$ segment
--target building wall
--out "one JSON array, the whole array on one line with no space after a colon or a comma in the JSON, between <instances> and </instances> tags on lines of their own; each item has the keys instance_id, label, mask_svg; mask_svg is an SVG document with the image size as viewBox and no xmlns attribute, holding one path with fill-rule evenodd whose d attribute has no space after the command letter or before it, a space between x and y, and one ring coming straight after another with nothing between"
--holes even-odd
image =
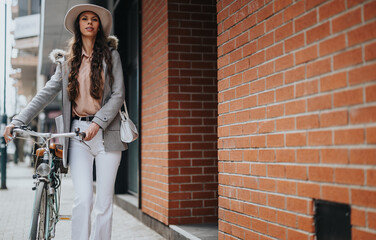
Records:
<instances>
[{"instance_id":1,"label":"building wall","mask_svg":"<svg viewBox=\"0 0 376 240\"><path fill-rule=\"evenodd\" d=\"M336 0L327 1L319 0L278 0L272 1L264 0L244 1L218 0L217 5L218 39L218 92L219 204L219 239L313 239L315 231L314 222L314 198L351 205L352 239L376 239L376 82L376 1Z\"/></svg>"},{"instance_id":2,"label":"building wall","mask_svg":"<svg viewBox=\"0 0 376 240\"><path fill-rule=\"evenodd\" d=\"M169 188L168 183L168 104L168 50L167 46L168 38L167 11L167 2L163 0L150 1L144 0L141 4L142 8L141 35L141 60L142 58L141 69L141 128L141 177L142 211L151 216L164 223L168 224L168 192Z\"/></svg>"},{"instance_id":3,"label":"building wall","mask_svg":"<svg viewBox=\"0 0 376 240\"><path fill-rule=\"evenodd\" d=\"M216 4L214 0L202 1L189 0L183 1L142 1L142 133L141 140L142 151L141 155L142 167L142 211L166 224L179 224L217 222L217 185L218 179L217 156L217 78L216 63L217 59L216 44Z\"/></svg>"}]
</instances>

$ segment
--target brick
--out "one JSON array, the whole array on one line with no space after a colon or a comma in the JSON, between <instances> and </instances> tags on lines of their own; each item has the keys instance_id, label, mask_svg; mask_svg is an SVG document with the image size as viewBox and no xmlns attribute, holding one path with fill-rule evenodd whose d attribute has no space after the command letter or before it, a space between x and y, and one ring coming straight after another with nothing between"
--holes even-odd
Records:
<instances>
[{"instance_id":1,"label":"brick","mask_svg":"<svg viewBox=\"0 0 376 240\"><path fill-rule=\"evenodd\" d=\"M316 78L315 80L309 81L305 81L301 83L297 83L296 86L296 92L295 97L300 97L314 94L318 92L318 88L319 82Z\"/></svg>"},{"instance_id":2,"label":"brick","mask_svg":"<svg viewBox=\"0 0 376 240\"><path fill-rule=\"evenodd\" d=\"M253 191L251 193L251 202L258 204L266 205L266 198L267 194L263 192L259 192Z\"/></svg>"},{"instance_id":3,"label":"brick","mask_svg":"<svg viewBox=\"0 0 376 240\"><path fill-rule=\"evenodd\" d=\"M332 20L332 23L333 33L339 32L349 28L353 26L361 23L361 8L357 8L342 15Z\"/></svg>"},{"instance_id":4,"label":"brick","mask_svg":"<svg viewBox=\"0 0 376 240\"><path fill-rule=\"evenodd\" d=\"M250 69L244 72L243 73L243 81L244 83L248 82L252 82L250 81L257 79L257 68L252 68L254 69Z\"/></svg>"},{"instance_id":5,"label":"brick","mask_svg":"<svg viewBox=\"0 0 376 240\"><path fill-rule=\"evenodd\" d=\"M282 227L281 226L270 223L268 223L268 234L273 237L278 239L285 240L286 236L286 228ZM256 238L251 238L254 239ZM250 237L249 239L251 239Z\"/></svg>"},{"instance_id":6,"label":"brick","mask_svg":"<svg viewBox=\"0 0 376 240\"><path fill-rule=\"evenodd\" d=\"M274 63L272 62L268 62L270 63L265 63L262 65L258 67L258 72L259 78L261 78L265 76L267 76L273 73L274 71Z\"/></svg>"},{"instance_id":7,"label":"brick","mask_svg":"<svg viewBox=\"0 0 376 240\"><path fill-rule=\"evenodd\" d=\"M268 135L267 138L267 146L270 147L283 147L284 145L284 135L282 134L274 134L272 135Z\"/></svg>"},{"instance_id":8,"label":"brick","mask_svg":"<svg viewBox=\"0 0 376 240\"><path fill-rule=\"evenodd\" d=\"M265 23L261 23L256 25L249 29L251 30L249 30L250 37L251 41L253 39L255 39L259 37L264 34L265 34Z\"/></svg>"},{"instance_id":9,"label":"brick","mask_svg":"<svg viewBox=\"0 0 376 240\"><path fill-rule=\"evenodd\" d=\"M376 106L370 106L372 107L355 108L350 110L349 114L350 116L350 123L354 124L367 123L371 123L376 121Z\"/></svg>"},{"instance_id":10,"label":"brick","mask_svg":"<svg viewBox=\"0 0 376 240\"><path fill-rule=\"evenodd\" d=\"M317 23L317 10L314 10L298 18L294 21L295 23L295 33L296 33L304 29L314 25Z\"/></svg>"},{"instance_id":11,"label":"brick","mask_svg":"<svg viewBox=\"0 0 376 240\"><path fill-rule=\"evenodd\" d=\"M307 167L303 166L296 166L286 165L285 168L286 174L286 178L290 179L294 179L307 180Z\"/></svg>"},{"instance_id":12,"label":"brick","mask_svg":"<svg viewBox=\"0 0 376 240\"><path fill-rule=\"evenodd\" d=\"M307 239L309 234L307 233L305 233L291 229L289 229L287 230L288 234L287 232L288 236L288 239L301 240L305 240Z\"/></svg>"},{"instance_id":13,"label":"brick","mask_svg":"<svg viewBox=\"0 0 376 240\"><path fill-rule=\"evenodd\" d=\"M306 146L307 142L306 144L307 140L306 133L302 132L304 133L287 133L286 136L286 146L290 147L293 146Z\"/></svg>"},{"instance_id":14,"label":"brick","mask_svg":"<svg viewBox=\"0 0 376 240\"><path fill-rule=\"evenodd\" d=\"M295 82L301 80L305 78L305 75L306 71L305 66L299 66L301 67L297 67L297 68L285 71L284 70L285 76L285 83L290 83Z\"/></svg>"},{"instance_id":15,"label":"brick","mask_svg":"<svg viewBox=\"0 0 376 240\"><path fill-rule=\"evenodd\" d=\"M295 118L283 118L281 119L277 119L276 122L276 131L280 131L295 130Z\"/></svg>"},{"instance_id":16,"label":"brick","mask_svg":"<svg viewBox=\"0 0 376 240\"><path fill-rule=\"evenodd\" d=\"M374 21L372 22L360 27L348 32L347 34L348 38L348 46L351 46L376 38L376 31L373 30L376 28L376 22Z\"/></svg>"},{"instance_id":17,"label":"brick","mask_svg":"<svg viewBox=\"0 0 376 240\"><path fill-rule=\"evenodd\" d=\"M257 13L257 21L260 22L261 22L272 15L273 13L273 3L271 3L269 4L264 7L258 12Z\"/></svg>"},{"instance_id":18,"label":"brick","mask_svg":"<svg viewBox=\"0 0 376 240\"><path fill-rule=\"evenodd\" d=\"M259 65L265 61L265 51L261 51L261 52L256 53L252 55L249 57L250 67L253 67Z\"/></svg>"},{"instance_id":19,"label":"brick","mask_svg":"<svg viewBox=\"0 0 376 240\"><path fill-rule=\"evenodd\" d=\"M286 209L290 211L302 213L307 213L308 206L307 201L308 200L305 200L297 198L288 197L286 198L287 202L286 206L287 205Z\"/></svg>"},{"instance_id":20,"label":"brick","mask_svg":"<svg viewBox=\"0 0 376 240\"><path fill-rule=\"evenodd\" d=\"M326 1L328 0L309 0L311 1L306 1L306 7L305 5L306 11L312 8L317 6Z\"/></svg>"},{"instance_id":21,"label":"brick","mask_svg":"<svg viewBox=\"0 0 376 240\"><path fill-rule=\"evenodd\" d=\"M293 54L289 54L275 60L275 70L276 72L292 67L294 63L294 58Z\"/></svg>"},{"instance_id":22,"label":"brick","mask_svg":"<svg viewBox=\"0 0 376 240\"><path fill-rule=\"evenodd\" d=\"M373 212L369 211L368 214L369 223L368 224L369 228L376 229L376 212Z\"/></svg>"},{"instance_id":23,"label":"brick","mask_svg":"<svg viewBox=\"0 0 376 240\"><path fill-rule=\"evenodd\" d=\"M323 20L335 15L345 10L345 1L343 0L332 0L332 1L324 5L319 8L319 17L320 21L324 21Z\"/></svg>"},{"instance_id":24,"label":"brick","mask_svg":"<svg viewBox=\"0 0 376 240\"><path fill-rule=\"evenodd\" d=\"M342 35L339 35L323 41L319 43L320 54L318 55L323 56L324 56L341 50L346 48L346 35L344 34L340 34Z\"/></svg>"},{"instance_id":25,"label":"brick","mask_svg":"<svg viewBox=\"0 0 376 240\"><path fill-rule=\"evenodd\" d=\"M330 32L330 25L329 21L311 29L306 32L307 40L307 44L309 44L315 41L317 41L329 36Z\"/></svg>"},{"instance_id":26,"label":"brick","mask_svg":"<svg viewBox=\"0 0 376 240\"><path fill-rule=\"evenodd\" d=\"M276 93L276 101L278 102L294 98L294 86L288 86L286 87L278 88L275 93Z\"/></svg>"},{"instance_id":27,"label":"brick","mask_svg":"<svg viewBox=\"0 0 376 240\"><path fill-rule=\"evenodd\" d=\"M333 66L334 70L340 69L346 67L356 65L360 63L362 63L363 59L362 53L362 49L360 48L356 48L358 49L354 49L335 55L333 58Z\"/></svg>"},{"instance_id":28,"label":"brick","mask_svg":"<svg viewBox=\"0 0 376 240\"><path fill-rule=\"evenodd\" d=\"M279 162L295 162L295 150L291 149L282 149L280 150L276 150L276 161Z\"/></svg>"},{"instance_id":29,"label":"brick","mask_svg":"<svg viewBox=\"0 0 376 240\"><path fill-rule=\"evenodd\" d=\"M261 149L260 151L259 149L259 161L262 162L274 162L275 160L275 155L274 150L270 149L269 151L269 149L265 150Z\"/></svg>"},{"instance_id":30,"label":"brick","mask_svg":"<svg viewBox=\"0 0 376 240\"><path fill-rule=\"evenodd\" d=\"M320 159L319 152L319 150L315 149L298 149L297 152L297 157L296 162L303 163L318 163Z\"/></svg>"},{"instance_id":31,"label":"brick","mask_svg":"<svg viewBox=\"0 0 376 240\"><path fill-rule=\"evenodd\" d=\"M266 20L266 32L269 32L279 26L283 24L283 13L278 13L280 14L274 14L273 16Z\"/></svg>"},{"instance_id":32,"label":"brick","mask_svg":"<svg viewBox=\"0 0 376 240\"><path fill-rule=\"evenodd\" d=\"M297 215L289 212L279 211L277 213L277 222L282 225L285 226L294 227L295 229L297 222Z\"/></svg>"},{"instance_id":33,"label":"brick","mask_svg":"<svg viewBox=\"0 0 376 240\"><path fill-rule=\"evenodd\" d=\"M260 93L257 95L258 101L257 101L259 106L267 104L273 103L275 98L275 91L273 90L271 91Z\"/></svg>"},{"instance_id":34,"label":"brick","mask_svg":"<svg viewBox=\"0 0 376 240\"><path fill-rule=\"evenodd\" d=\"M299 64L311 61L317 58L318 56L318 50L317 45L313 45L311 46L296 52L295 55L295 64Z\"/></svg>"},{"instance_id":35,"label":"brick","mask_svg":"<svg viewBox=\"0 0 376 240\"><path fill-rule=\"evenodd\" d=\"M258 129L259 133L264 133L273 132L275 128L275 124L274 121L260 121L258 125Z\"/></svg>"},{"instance_id":36,"label":"brick","mask_svg":"<svg viewBox=\"0 0 376 240\"><path fill-rule=\"evenodd\" d=\"M308 63L307 68L307 77L311 77L323 74L331 71L331 59L329 58L325 58L327 59L320 59L310 63Z\"/></svg>"},{"instance_id":37,"label":"brick","mask_svg":"<svg viewBox=\"0 0 376 240\"><path fill-rule=\"evenodd\" d=\"M289 7L284 10L284 21L287 22L291 19L292 19L298 16L304 12L304 1L298 1L300 2L295 2L294 4L289 6Z\"/></svg>"},{"instance_id":38,"label":"brick","mask_svg":"<svg viewBox=\"0 0 376 240\"><path fill-rule=\"evenodd\" d=\"M308 135L308 145L313 146L317 146L332 145L332 132L330 131L316 131L314 132L309 132Z\"/></svg>"},{"instance_id":39,"label":"brick","mask_svg":"<svg viewBox=\"0 0 376 240\"><path fill-rule=\"evenodd\" d=\"M285 104L285 115L289 115L293 114L302 113L306 111L306 100L299 100L295 101L289 102Z\"/></svg>"},{"instance_id":40,"label":"brick","mask_svg":"<svg viewBox=\"0 0 376 240\"><path fill-rule=\"evenodd\" d=\"M339 72L341 73L336 73L328 76L322 77L320 79L320 91L323 92L332 90L346 87L347 85L347 76L346 72Z\"/></svg>"},{"instance_id":41,"label":"brick","mask_svg":"<svg viewBox=\"0 0 376 240\"><path fill-rule=\"evenodd\" d=\"M287 39L284 41L285 51L287 53L293 50L303 47L305 43L305 37L304 33L300 33L300 34L292 36L291 38Z\"/></svg>"},{"instance_id":42,"label":"brick","mask_svg":"<svg viewBox=\"0 0 376 240\"><path fill-rule=\"evenodd\" d=\"M258 50L265 48L273 44L274 42L274 35L273 33L269 33L259 38L257 42L258 42Z\"/></svg>"},{"instance_id":43,"label":"brick","mask_svg":"<svg viewBox=\"0 0 376 240\"><path fill-rule=\"evenodd\" d=\"M366 216L365 211L359 209L353 208L351 208L351 223L352 225L365 227L366 225Z\"/></svg>"},{"instance_id":44,"label":"brick","mask_svg":"<svg viewBox=\"0 0 376 240\"><path fill-rule=\"evenodd\" d=\"M365 179L364 175L364 171L363 169L345 168L335 168L335 182L344 184L357 185L364 185L364 179Z\"/></svg>"},{"instance_id":45,"label":"brick","mask_svg":"<svg viewBox=\"0 0 376 240\"><path fill-rule=\"evenodd\" d=\"M296 182L294 181L285 181L281 180L276 182L277 184L277 191L278 193L289 194L296 194Z\"/></svg>"},{"instance_id":46,"label":"brick","mask_svg":"<svg viewBox=\"0 0 376 240\"><path fill-rule=\"evenodd\" d=\"M293 33L293 23L291 22L288 23L280 27L275 30L275 42L278 42L292 35Z\"/></svg>"},{"instance_id":47,"label":"brick","mask_svg":"<svg viewBox=\"0 0 376 240\"><path fill-rule=\"evenodd\" d=\"M319 126L319 119L318 115L304 115L306 116L301 116L296 118L296 125L297 129L307 129L318 128Z\"/></svg>"},{"instance_id":48,"label":"brick","mask_svg":"<svg viewBox=\"0 0 376 240\"><path fill-rule=\"evenodd\" d=\"M267 176L270 177L277 177L281 178L285 177L285 167L286 166L282 165L271 164L267 166Z\"/></svg>"},{"instance_id":49,"label":"brick","mask_svg":"<svg viewBox=\"0 0 376 240\"><path fill-rule=\"evenodd\" d=\"M278 195L268 194L268 206L283 209L285 209L285 203L286 201L284 196Z\"/></svg>"},{"instance_id":50,"label":"brick","mask_svg":"<svg viewBox=\"0 0 376 240\"><path fill-rule=\"evenodd\" d=\"M320 185L316 183L298 182L297 185L297 191L299 196L313 198L319 199L321 197L320 194Z\"/></svg>"},{"instance_id":51,"label":"brick","mask_svg":"<svg viewBox=\"0 0 376 240\"><path fill-rule=\"evenodd\" d=\"M292 3L292 0L275 0L274 3L274 11L277 12L281 10L286 7Z\"/></svg>"},{"instance_id":52,"label":"brick","mask_svg":"<svg viewBox=\"0 0 376 240\"><path fill-rule=\"evenodd\" d=\"M329 167L317 167L313 166L308 168L308 173L309 179L310 181L329 182L333 182L334 175L333 172L333 168Z\"/></svg>"},{"instance_id":53,"label":"brick","mask_svg":"<svg viewBox=\"0 0 376 240\"><path fill-rule=\"evenodd\" d=\"M279 56L283 55L283 43L278 43L280 44L277 44L266 49L266 60L268 60L279 57Z\"/></svg>"},{"instance_id":54,"label":"brick","mask_svg":"<svg viewBox=\"0 0 376 240\"><path fill-rule=\"evenodd\" d=\"M371 232L367 232L363 230L354 228L352 230L352 239L357 240L371 240L376 239L376 234Z\"/></svg>"},{"instance_id":55,"label":"brick","mask_svg":"<svg viewBox=\"0 0 376 240\"><path fill-rule=\"evenodd\" d=\"M346 204L350 203L350 196L349 198L350 192L348 187L330 186L323 185L321 191L322 189L322 199L330 201L342 203L346 203Z\"/></svg>"},{"instance_id":56,"label":"brick","mask_svg":"<svg viewBox=\"0 0 376 240\"><path fill-rule=\"evenodd\" d=\"M320 114L320 127L338 126L343 125L347 125L348 123L348 115L347 110L343 110L341 111L329 112Z\"/></svg>"},{"instance_id":57,"label":"brick","mask_svg":"<svg viewBox=\"0 0 376 240\"><path fill-rule=\"evenodd\" d=\"M316 232L315 231L314 219L313 217L299 216L298 217L298 228L305 231L312 233Z\"/></svg>"},{"instance_id":58,"label":"brick","mask_svg":"<svg viewBox=\"0 0 376 240\"><path fill-rule=\"evenodd\" d=\"M255 53L257 50L257 41L253 41L247 44L242 47L243 55L243 57L245 57Z\"/></svg>"},{"instance_id":59,"label":"brick","mask_svg":"<svg viewBox=\"0 0 376 240\"><path fill-rule=\"evenodd\" d=\"M333 103L334 107L348 106L351 105L359 104L363 103L363 89L361 88L356 88L358 89L353 89L336 93L333 94Z\"/></svg>"},{"instance_id":60,"label":"brick","mask_svg":"<svg viewBox=\"0 0 376 240\"><path fill-rule=\"evenodd\" d=\"M260 178L259 181L259 190L263 191L274 192L276 188L276 181L271 179L264 179Z\"/></svg>"},{"instance_id":61,"label":"brick","mask_svg":"<svg viewBox=\"0 0 376 240\"><path fill-rule=\"evenodd\" d=\"M321 152L321 162L324 163L343 164L348 164L349 162L348 149L322 149Z\"/></svg>"},{"instance_id":62,"label":"brick","mask_svg":"<svg viewBox=\"0 0 376 240\"><path fill-rule=\"evenodd\" d=\"M347 3L347 7L350 8L355 7L353 6L358 5L365 1L366 0L348 0Z\"/></svg>"},{"instance_id":63,"label":"brick","mask_svg":"<svg viewBox=\"0 0 376 240\"><path fill-rule=\"evenodd\" d=\"M332 96L329 94L320 96L316 97L310 98L307 100L307 109L310 113L310 111L314 111L328 109L332 108Z\"/></svg>"},{"instance_id":64,"label":"brick","mask_svg":"<svg viewBox=\"0 0 376 240\"><path fill-rule=\"evenodd\" d=\"M283 85L283 73L278 73L280 74L273 75L266 78L266 89L276 88L277 87Z\"/></svg>"},{"instance_id":65,"label":"brick","mask_svg":"<svg viewBox=\"0 0 376 240\"><path fill-rule=\"evenodd\" d=\"M266 234L267 232L267 223L266 221L262 221L257 219L252 219L252 230Z\"/></svg>"},{"instance_id":66,"label":"brick","mask_svg":"<svg viewBox=\"0 0 376 240\"><path fill-rule=\"evenodd\" d=\"M366 61L370 61L376 59L376 42L369 44L365 46L365 59Z\"/></svg>"},{"instance_id":67,"label":"brick","mask_svg":"<svg viewBox=\"0 0 376 240\"><path fill-rule=\"evenodd\" d=\"M342 130L338 130L334 131L334 144L338 145L355 144L360 144L364 143L364 130L362 129L346 129Z\"/></svg>"},{"instance_id":68,"label":"brick","mask_svg":"<svg viewBox=\"0 0 376 240\"><path fill-rule=\"evenodd\" d=\"M362 206L375 208L376 206L376 191L374 190L355 189L351 189L351 198L352 204L355 204L359 206Z\"/></svg>"},{"instance_id":69,"label":"brick","mask_svg":"<svg viewBox=\"0 0 376 240\"><path fill-rule=\"evenodd\" d=\"M350 163L353 164L361 164L374 165L376 162L376 149L370 149L364 148L366 149L351 149L350 152Z\"/></svg>"},{"instance_id":70,"label":"brick","mask_svg":"<svg viewBox=\"0 0 376 240\"><path fill-rule=\"evenodd\" d=\"M373 1L370 2L364 5L364 15L365 21L366 21L375 17L376 17L376 3Z\"/></svg>"},{"instance_id":71,"label":"brick","mask_svg":"<svg viewBox=\"0 0 376 240\"><path fill-rule=\"evenodd\" d=\"M376 64L372 64L370 65L362 66L349 71L349 81L350 85L353 85L362 83L376 80Z\"/></svg>"},{"instance_id":72,"label":"brick","mask_svg":"<svg viewBox=\"0 0 376 240\"><path fill-rule=\"evenodd\" d=\"M375 144L376 142L376 127L370 127L366 129L366 139L368 144ZM278 127L277 128L278 130Z\"/></svg>"}]
</instances>

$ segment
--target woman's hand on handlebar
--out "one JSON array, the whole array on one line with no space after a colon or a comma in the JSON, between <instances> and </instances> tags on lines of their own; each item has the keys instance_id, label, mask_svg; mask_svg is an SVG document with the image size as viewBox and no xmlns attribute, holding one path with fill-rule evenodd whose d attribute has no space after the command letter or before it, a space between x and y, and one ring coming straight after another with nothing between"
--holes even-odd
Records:
<instances>
[{"instance_id":1,"label":"woman's hand on handlebar","mask_svg":"<svg viewBox=\"0 0 376 240\"><path fill-rule=\"evenodd\" d=\"M16 125L10 124L6 126L4 132L3 131L3 136L7 144L9 142L13 139L12 131L15 126Z\"/></svg>"}]
</instances>

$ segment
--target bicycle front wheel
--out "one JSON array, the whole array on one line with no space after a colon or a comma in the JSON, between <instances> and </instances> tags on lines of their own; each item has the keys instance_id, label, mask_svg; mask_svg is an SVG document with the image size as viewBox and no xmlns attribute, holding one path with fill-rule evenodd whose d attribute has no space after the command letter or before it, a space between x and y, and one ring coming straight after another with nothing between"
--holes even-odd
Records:
<instances>
[{"instance_id":1,"label":"bicycle front wheel","mask_svg":"<svg viewBox=\"0 0 376 240\"><path fill-rule=\"evenodd\" d=\"M46 216L47 204L47 200L46 183L44 182L40 182L37 187L36 192L32 216L32 221L31 226L30 235L29 239L34 240L44 239L46 230L45 228Z\"/></svg>"}]
</instances>

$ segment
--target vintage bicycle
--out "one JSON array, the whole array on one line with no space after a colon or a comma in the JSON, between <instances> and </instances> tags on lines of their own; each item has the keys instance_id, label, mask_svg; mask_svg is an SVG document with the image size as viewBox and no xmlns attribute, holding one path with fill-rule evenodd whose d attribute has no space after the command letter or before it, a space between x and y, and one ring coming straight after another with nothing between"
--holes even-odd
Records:
<instances>
[{"instance_id":1,"label":"vintage bicycle","mask_svg":"<svg viewBox=\"0 0 376 240\"><path fill-rule=\"evenodd\" d=\"M57 138L74 138L74 140L81 141L85 138L85 133L78 128L74 132L68 133L59 133L55 134L51 133L42 133L33 131L26 126L14 127L12 136L19 138L30 137L37 137L40 142L35 142L34 146L40 146L33 151L34 171L33 177L34 181L34 185L32 188L35 192L34 204L33 204L31 228L30 227L29 239L34 240L47 240L55 237L55 231L57 222L60 220L59 211L60 207L61 185L61 180L62 174L67 173L68 169L63 162L63 150L62 146L51 142L52 139Z\"/></svg>"}]
</instances>

